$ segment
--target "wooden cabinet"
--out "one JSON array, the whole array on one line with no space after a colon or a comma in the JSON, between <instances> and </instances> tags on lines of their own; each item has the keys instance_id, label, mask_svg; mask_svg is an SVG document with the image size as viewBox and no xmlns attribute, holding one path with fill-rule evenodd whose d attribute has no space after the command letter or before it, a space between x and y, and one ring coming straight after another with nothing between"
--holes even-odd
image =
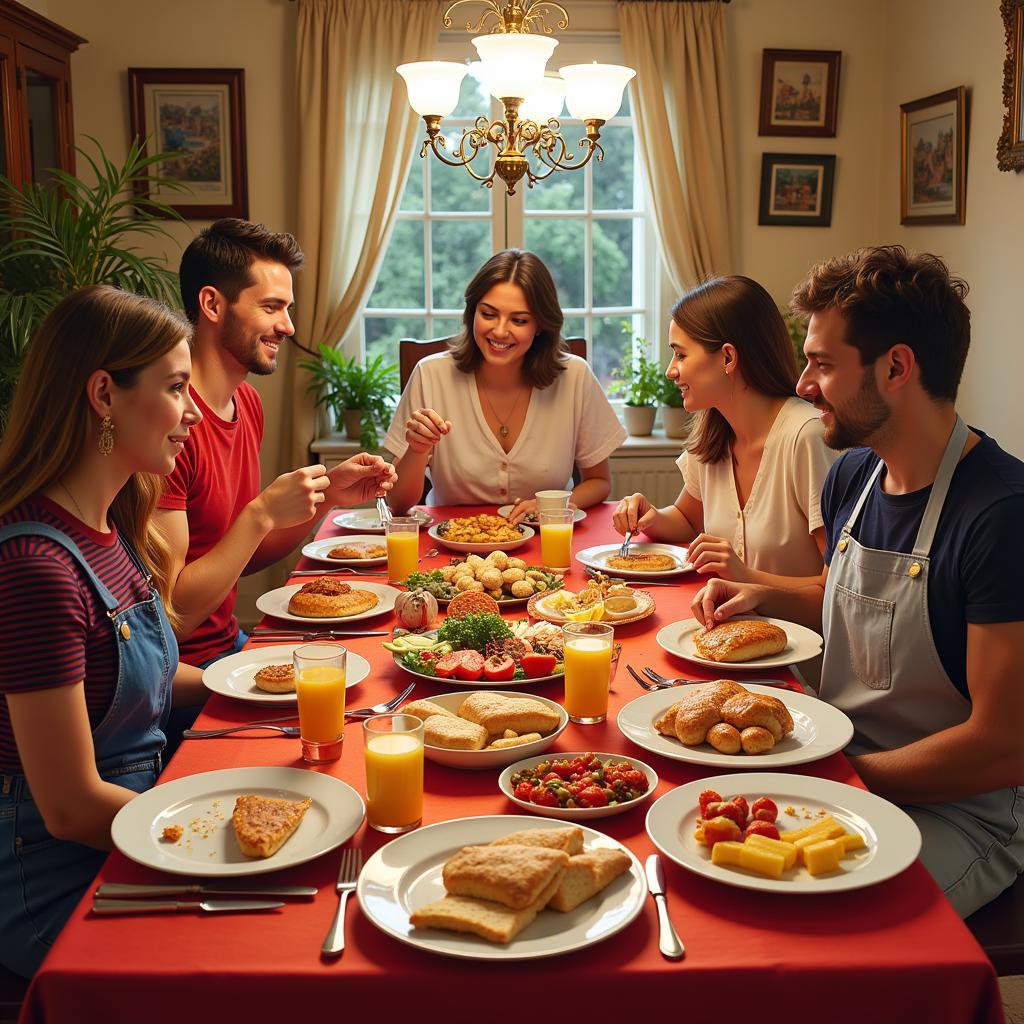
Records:
<instances>
[{"instance_id":1,"label":"wooden cabinet","mask_svg":"<svg viewBox=\"0 0 1024 1024\"><path fill-rule=\"evenodd\" d=\"M71 91L70 56L85 40L12 0L0 0L0 172L18 185L28 181L46 181L48 168L56 167L73 173L75 165Z\"/></svg>"}]
</instances>

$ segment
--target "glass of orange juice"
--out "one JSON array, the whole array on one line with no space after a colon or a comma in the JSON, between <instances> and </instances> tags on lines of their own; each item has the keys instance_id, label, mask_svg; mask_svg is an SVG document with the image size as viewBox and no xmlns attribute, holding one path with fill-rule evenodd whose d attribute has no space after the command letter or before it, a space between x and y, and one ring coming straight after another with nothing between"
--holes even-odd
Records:
<instances>
[{"instance_id":1,"label":"glass of orange juice","mask_svg":"<svg viewBox=\"0 0 1024 1024\"><path fill-rule=\"evenodd\" d=\"M337 760L341 755L344 735L347 649L338 643L315 643L298 647L293 654L293 658L300 727L300 735L303 759L310 763L321 763Z\"/></svg>"},{"instance_id":2,"label":"glass of orange juice","mask_svg":"<svg viewBox=\"0 0 1024 1024\"><path fill-rule=\"evenodd\" d=\"M424 723L413 715L391 714L371 717L363 722L367 802L367 822L373 828L384 833L401 833L417 827L422 818L424 758Z\"/></svg>"},{"instance_id":3,"label":"glass of orange juice","mask_svg":"<svg viewBox=\"0 0 1024 1024\"><path fill-rule=\"evenodd\" d=\"M416 571L419 557L419 532L420 522L418 518L410 516L395 516L385 523L388 575L389 581L400 582Z\"/></svg>"},{"instance_id":4,"label":"glass of orange juice","mask_svg":"<svg viewBox=\"0 0 1024 1024\"><path fill-rule=\"evenodd\" d=\"M541 560L544 566L548 568L567 570L571 567L571 544L573 531L574 511L567 509L541 509L538 514L540 525L541 547Z\"/></svg>"},{"instance_id":5,"label":"glass of orange juice","mask_svg":"<svg viewBox=\"0 0 1024 1024\"><path fill-rule=\"evenodd\" d=\"M606 720L613 648L613 629L609 624L597 622L579 622L563 625L565 693L564 706L571 721L582 724L594 724Z\"/></svg>"}]
</instances>

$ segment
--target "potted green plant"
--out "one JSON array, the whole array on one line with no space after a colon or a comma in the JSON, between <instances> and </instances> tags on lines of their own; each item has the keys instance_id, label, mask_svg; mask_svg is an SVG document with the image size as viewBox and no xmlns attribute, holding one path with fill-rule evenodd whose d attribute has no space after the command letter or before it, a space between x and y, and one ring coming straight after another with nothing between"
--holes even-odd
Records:
<instances>
[{"instance_id":1,"label":"potted green plant","mask_svg":"<svg viewBox=\"0 0 1024 1024\"><path fill-rule=\"evenodd\" d=\"M789 310L780 310L794 349L798 369L801 373L806 366L807 361L803 351L803 347L808 327L808 321Z\"/></svg>"},{"instance_id":2,"label":"potted green plant","mask_svg":"<svg viewBox=\"0 0 1024 1024\"><path fill-rule=\"evenodd\" d=\"M684 438L688 436L692 422L693 416L684 409L682 396L675 381L662 376L660 398L660 410L662 422L666 437L673 438Z\"/></svg>"},{"instance_id":3,"label":"potted green plant","mask_svg":"<svg viewBox=\"0 0 1024 1024\"><path fill-rule=\"evenodd\" d=\"M89 166L94 184L56 168L48 171L49 183L27 183L19 187L0 175L0 281L0 432L3 426L25 354L40 322L61 299L78 288L104 282L180 307L177 274L159 258L138 254L132 243L132 235L163 236L174 241L161 222L166 218L182 220L174 210L143 193L158 180L163 187L180 191L188 187L151 176L151 165L174 154L144 155L144 142L135 138L121 167L112 163L96 140L89 137L97 152L96 158L81 149L76 150Z\"/></svg>"},{"instance_id":4,"label":"potted green plant","mask_svg":"<svg viewBox=\"0 0 1024 1024\"><path fill-rule=\"evenodd\" d=\"M298 365L314 377L306 391L317 394L316 405L326 407L332 416L336 427L344 427L347 439L358 440L366 451L377 449L379 431L386 430L392 411L393 401L399 390L398 364L386 364L380 354L362 365L356 357L347 358L337 349L323 343L319 347L320 359L301 361Z\"/></svg>"},{"instance_id":5,"label":"potted green plant","mask_svg":"<svg viewBox=\"0 0 1024 1024\"><path fill-rule=\"evenodd\" d=\"M646 436L652 433L662 386L662 372L658 363L648 359L642 349L631 357L627 355L628 364L625 372L621 366L612 369L608 393L612 396L621 396L624 402L623 415L627 432L633 436Z\"/></svg>"}]
</instances>

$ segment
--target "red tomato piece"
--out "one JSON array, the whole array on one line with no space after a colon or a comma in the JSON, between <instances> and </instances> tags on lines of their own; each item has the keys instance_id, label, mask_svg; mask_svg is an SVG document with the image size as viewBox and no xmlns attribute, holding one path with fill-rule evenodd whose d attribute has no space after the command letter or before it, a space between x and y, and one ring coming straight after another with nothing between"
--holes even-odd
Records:
<instances>
[{"instance_id":1,"label":"red tomato piece","mask_svg":"<svg viewBox=\"0 0 1024 1024\"><path fill-rule=\"evenodd\" d=\"M552 790L545 786L542 786L535 789L531 797L532 802L541 806L554 807L558 806L558 799L556 795Z\"/></svg>"},{"instance_id":2,"label":"red tomato piece","mask_svg":"<svg viewBox=\"0 0 1024 1024\"><path fill-rule=\"evenodd\" d=\"M758 835L777 840L781 837L778 829L775 824L764 820L754 820L746 827L746 835Z\"/></svg>"},{"instance_id":3,"label":"red tomato piece","mask_svg":"<svg viewBox=\"0 0 1024 1024\"><path fill-rule=\"evenodd\" d=\"M442 678L450 678L455 675L456 670L461 663L461 656L462 652L450 652L437 660L433 666L438 676Z\"/></svg>"},{"instance_id":4,"label":"red tomato piece","mask_svg":"<svg viewBox=\"0 0 1024 1024\"><path fill-rule=\"evenodd\" d=\"M708 817L707 810L708 805L713 802L717 803L722 801L721 795L715 790L709 789L702 792L699 797L699 801L701 817Z\"/></svg>"},{"instance_id":5,"label":"red tomato piece","mask_svg":"<svg viewBox=\"0 0 1024 1024\"><path fill-rule=\"evenodd\" d=\"M751 810L753 818L760 821L771 822L776 821L778 814L778 809L776 803L769 798L762 796L754 801L751 806Z\"/></svg>"},{"instance_id":6,"label":"red tomato piece","mask_svg":"<svg viewBox=\"0 0 1024 1024\"><path fill-rule=\"evenodd\" d=\"M485 659L483 673L485 678L490 681L506 681L512 679L515 671L515 663L511 657L498 655Z\"/></svg>"},{"instance_id":7,"label":"red tomato piece","mask_svg":"<svg viewBox=\"0 0 1024 1024\"><path fill-rule=\"evenodd\" d=\"M518 784L514 790L514 794L517 799L528 802L531 801L534 789L534 782L524 781Z\"/></svg>"},{"instance_id":8,"label":"red tomato piece","mask_svg":"<svg viewBox=\"0 0 1024 1024\"><path fill-rule=\"evenodd\" d=\"M579 794L578 799L579 804L583 807L602 807L608 805L608 796L606 791L597 786L591 785L583 788Z\"/></svg>"},{"instance_id":9,"label":"red tomato piece","mask_svg":"<svg viewBox=\"0 0 1024 1024\"><path fill-rule=\"evenodd\" d=\"M460 661L455 671L456 678L467 681L474 681L480 679L484 671L484 657L477 651L468 650L459 652Z\"/></svg>"},{"instance_id":10,"label":"red tomato piece","mask_svg":"<svg viewBox=\"0 0 1024 1024\"><path fill-rule=\"evenodd\" d=\"M520 663L526 676L530 678L536 678L552 674L556 664L556 659L554 655L530 653L523 656Z\"/></svg>"}]
</instances>

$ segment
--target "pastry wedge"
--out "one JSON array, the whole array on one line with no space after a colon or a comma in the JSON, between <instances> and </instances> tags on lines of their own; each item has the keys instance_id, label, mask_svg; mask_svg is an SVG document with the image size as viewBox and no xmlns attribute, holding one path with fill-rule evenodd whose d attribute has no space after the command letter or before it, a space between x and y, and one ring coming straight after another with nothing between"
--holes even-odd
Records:
<instances>
[{"instance_id":1,"label":"pastry wedge","mask_svg":"<svg viewBox=\"0 0 1024 1024\"><path fill-rule=\"evenodd\" d=\"M549 887L553 881L557 882L569 861L569 857L564 851L541 847L529 847L516 844L465 847L444 864L442 875L444 887L451 895L472 897L501 904L513 910L522 910L534 904Z\"/></svg>"},{"instance_id":2,"label":"pastry wedge","mask_svg":"<svg viewBox=\"0 0 1024 1024\"><path fill-rule=\"evenodd\" d=\"M232 817L232 824L239 847L245 856L253 858L267 858L273 855L297 829L313 800L308 797L300 801L294 801L251 795L237 797Z\"/></svg>"},{"instance_id":3,"label":"pastry wedge","mask_svg":"<svg viewBox=\"0 0 1024 1024\"><path fill-rule=\"evenodd\" d=\"M554 894L547 904L551 909L562 912L569 912L601 891L617 877L629 869L631 862L627 854L617 849L597 848L571 858Z\"/></svg>"},{"instance_id":4,"label":"pastry wedge","mask_svg":"<svg viewBox=\"0 0 1024 1024\"><path fill-rule=\"evenodd\" d=\"M560 850L570 855L582 853L583 847L583 833L578 826L557 828L533 829L518 831L493 841L490 845L495 846L514 844L525 846L538 847Z\"/></svg>"}]
</instances>

